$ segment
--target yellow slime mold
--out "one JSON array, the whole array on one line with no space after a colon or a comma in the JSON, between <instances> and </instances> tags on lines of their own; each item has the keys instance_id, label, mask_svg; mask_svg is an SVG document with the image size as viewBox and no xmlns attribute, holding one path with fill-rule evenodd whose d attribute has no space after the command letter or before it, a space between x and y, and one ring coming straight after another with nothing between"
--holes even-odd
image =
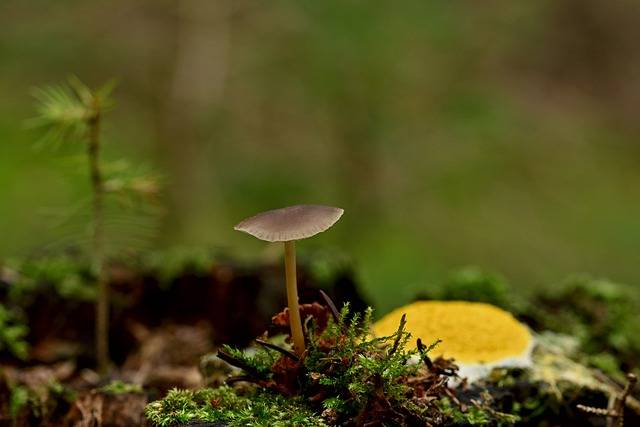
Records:
<instances>
[{"instance_id":1,"label":"yellow slime mold","mask_svg":"<svg viewBox=\"0 0 640 427\"><path fill-rule=\"evenodd\" d=\"M482 363L493 364L503 360L517 359L522 357L530 351L532 344L532 336L528 329L514 318L510 313L489 304L460 301L419 301L397 309L388 314L374 324L374 333L378 336L391 335L396 331L402 314L406 313L407 326L406 330L412 334L411 345L415 345L415 339L420 338L426 344L441 338L442 342L429 354L434 357L441 356L452 358L461 363Z\"/></svg>"}]
</instances>

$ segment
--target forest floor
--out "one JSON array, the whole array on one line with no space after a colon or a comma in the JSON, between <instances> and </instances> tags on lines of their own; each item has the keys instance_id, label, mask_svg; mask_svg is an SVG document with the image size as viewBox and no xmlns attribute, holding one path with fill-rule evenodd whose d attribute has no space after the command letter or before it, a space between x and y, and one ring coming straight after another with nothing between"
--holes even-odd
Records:
<instances>
[{"instance_id":1,"label":"forest floor","mask_svg":"<svg viewBox=\"0 0 640 427\"><path fill-rule=\"evenodd\" d=\"M637 324L640 303L629 288L603 281L575 279L555 295L541 295L524 299L514 298L507 285L494 276L475 271L463 271L433 294L419 298L486 301L511 311L534 330L538 338L533 369L499 369L479 382L469 383L458 377L455 361L425 356L417 368L404 369L409 352L380 350L377 346L362 347L367 327L350 314L343 323L355 322L350 342L345 328L328 337L316 330L319 345L302 362L277 349L256 346L254 338L283 330L275 320L285 298L279 265L246 266L227 259L213 263L181 263L175 268L165 259L157 259L155 268L114 265L110 272L113 297L111 340L112 369L102 377L94 369L93 342L93 300L87 270L69 258L23 261L17 266L3 266L0 278L0 331L0 426L251 425L512 425L605 425L608 417L597 414L624 391L625 374L638 368ZM315 268L300 268L300 300L317 303L309 316L328 330L341 319L319 293L322 288L339 307L349 301L352 313L363 313L367 306L348 268L337 267L318 278ZM395 372L390 390L381 374L379 387L347 392L350 398L340 403L345 394L338 384L301 384L296 378L316 375L312 361L332 358L336 347L347 353L339 355L348 372L360 372L362 360L373 361L366 371ZM632 392L626 399L626 425L637 424L640 405ZM390 402L396 383L417 400ZM405 340L403 330L385 344L397 348L396 340ZM175 403L190 408L185 413L166 409ZM356 377L365 384L378 381L375 376ZM252 347L251 357L232 351ZM223 343L229 346L216 357ZM263 350L267 359L258 359ZM305 414L298 422L294 415Z\"/></svg>"}]
</instances>

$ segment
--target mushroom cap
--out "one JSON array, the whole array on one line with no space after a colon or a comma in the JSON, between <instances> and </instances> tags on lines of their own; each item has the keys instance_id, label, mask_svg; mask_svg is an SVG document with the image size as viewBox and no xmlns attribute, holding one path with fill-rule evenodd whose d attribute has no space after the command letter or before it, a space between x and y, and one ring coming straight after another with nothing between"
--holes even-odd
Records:
<instances>
[{"instance_id":1,"label":"mushroom cap","mask_svg":"<svg viewBox=\"0 0 640 427\"><path fill-rule=\"evenodd\" d=\"M318 205L296 205L288 207L267 211L248 218L236 225L233 229L247 233L259 239L270 242L281 242L305 239L327 230L339 220L344 211L340 208Z\"/></svg>"}]
</instances>

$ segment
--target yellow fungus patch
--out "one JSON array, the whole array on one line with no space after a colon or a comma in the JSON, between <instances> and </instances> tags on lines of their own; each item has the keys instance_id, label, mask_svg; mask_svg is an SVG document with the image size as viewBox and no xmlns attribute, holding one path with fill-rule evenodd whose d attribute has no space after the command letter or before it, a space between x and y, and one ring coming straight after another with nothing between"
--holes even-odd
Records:
<instances>
[{"instance_id":1,"label":"yellow fungus patch","mask_svg":"<svg viewBox=\"0 0 640 427\"><path fill-rule=\"evenodd\" d=\"M415 346L415 340L420 337L426 345L439 338L443 341L429 354L435 357L440 356L451 357L462 363L493 363L505 359L519 357L530 349L532 338L529 330L509 313L490 304L459 301L419 301L397 309L388 314L374 324L374 333L378 336L390 335L396 331L403 313L406 313L407 325L405 329L413 335L410 343Z\"/></svg>"}]
</instances>

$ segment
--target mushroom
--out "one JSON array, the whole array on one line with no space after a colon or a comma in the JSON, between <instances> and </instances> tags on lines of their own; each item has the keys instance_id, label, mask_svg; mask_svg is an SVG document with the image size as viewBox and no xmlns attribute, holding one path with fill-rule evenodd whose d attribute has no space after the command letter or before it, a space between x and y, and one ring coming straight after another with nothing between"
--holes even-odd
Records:
<instances>
[{"instance_id":1,"label":"mushroom","mask_svg":"<svg viewBox=\"0 0 640 427\"><path fill-rule=\"evenodd\" d=\"M295 351L299 356L305 351L305 342L299 308L297 288L296 269L295 241L311 237L330 228L339 220L344 211L340 208L317 205L297 205L264 212L244 220L235 226L233 229L247 233L261 240L269 242L284 242L286 285L290 327Z\"/></svg>"}]
</instances>

